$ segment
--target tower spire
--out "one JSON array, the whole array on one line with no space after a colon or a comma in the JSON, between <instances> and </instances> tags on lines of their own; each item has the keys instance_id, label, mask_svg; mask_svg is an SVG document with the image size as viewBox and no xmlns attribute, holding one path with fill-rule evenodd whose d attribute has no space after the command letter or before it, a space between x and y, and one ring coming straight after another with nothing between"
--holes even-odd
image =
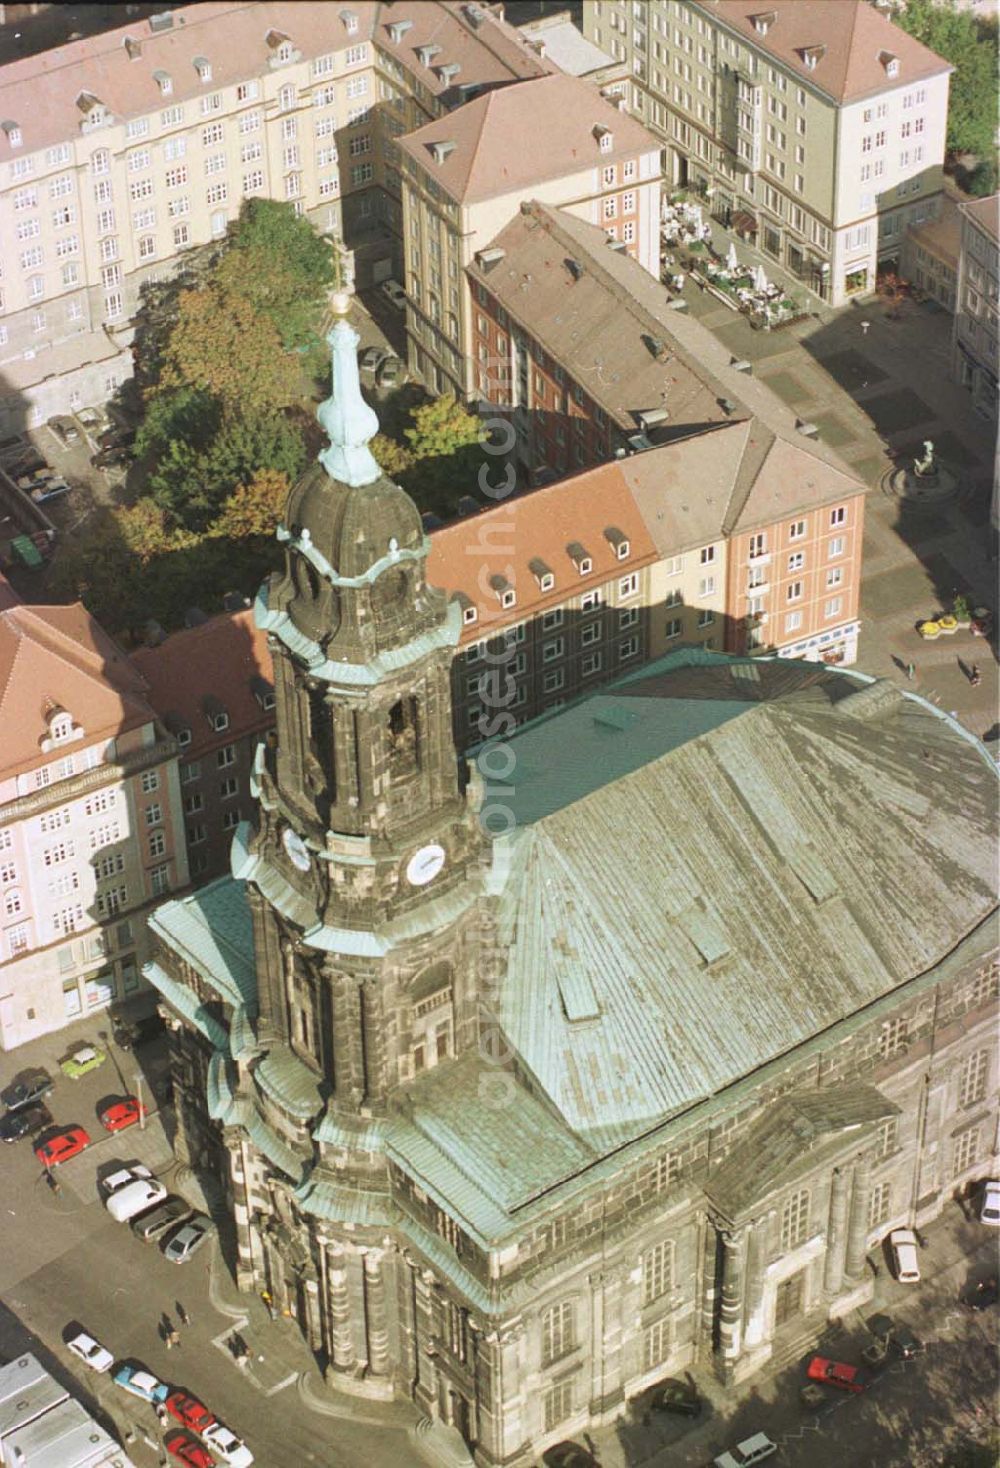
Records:
<instances>
[{"instance_id":1,"label":"tower spire","mask_svg":"<svg viewBox=\"0 0 1000 1468\"><path fill-rule=\"evenodd\" d=\"M360 338L345 318L350 299L345 292L337 291L333 298L333 310L339 317L325 338L332 351L332 395L322 402L317 410L317 418L328 434L330 445L320 453L319 460L331 478L349 486L358 487L372 483L381 477L381 470L367 446L379 429L377 414L362 398L358 373L357 348Z\"/></svg>"}]
</instances>

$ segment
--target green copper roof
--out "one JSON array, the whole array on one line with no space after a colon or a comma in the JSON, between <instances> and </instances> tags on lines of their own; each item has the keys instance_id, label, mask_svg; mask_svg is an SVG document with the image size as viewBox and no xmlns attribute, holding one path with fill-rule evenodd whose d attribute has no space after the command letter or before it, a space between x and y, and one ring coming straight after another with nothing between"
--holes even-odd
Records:
<instances>
[{"instance_id":1,"label":"green copper roof","mask_svg":"<svg viewBox=\"0 0 1000 1468\"><path fill-rule=\"evenodd\" d=\"M509 965L500 990L499 1020L535 1090L550 1097L570 1129L599 1151L615 1147L730 1085L933 967L995 909L996 769L980 748L925 702L842 672L788 660L734 661L709 655L664 661L511 736L511 808L522 825L494 843L500 940L509 947ZM607 709L636 716L623 732L601 720Z\"/></svg>"},{"instance_id":2,"label":"green copper roof","mask_svg":"<svg viewBox=\"0 0 1000 1468\"><path fill-rule=\"evenodd\" d=\"M228 1048L228 1033L224 1025L205 1009L196 993L187 985L174 979L154 960L143 966L143 973L148 980L179 1013L189 1019L219 1052Z\"/></svg>"},{"instance_id":3,"label":"green copper roof","mask_svg":"<svg viewBox=\"0 0 1000 1468\"><path fill-rule=\"evenodd\" d=\"M275 1045L256 1066L253 1072L254 1080L269 1096L292 1115L302 1120L309 1120L322 1109L329 1088L287 1045Z\"/></svg>"},{"instance_id":4,"label":"green copper roof","mask_svg":"<svg viewBox=\"0 0 1000 1468\"><path fill-rule=\"evenodd\" d=\"M230 1021L230 1052L234 1061L248 1060L260 1053L261 1048L254 1032L252 1021L245 1007L240 1006L233 1009Z\"/></svg>"},{"instance_id":5,"label":"green copper roof","mask_svg":"<svg viewBox=\"0 0 1000 1468\"><path fill-rule=\"evenodd\" d=\"M149 925L159 935L234 1007L244 1005L256 1014L257 991L253 952L252 924L242 884L224 876L186 897L163 904L150 916Z\"/></svg>"},{"instance_id":6,"label":"green copper roof","mask_svg":"<svg viewBox=\"0 0 1000 1468\"><path fill-rule=\"evenodd\" d=\"M215 1051L210 1059L206 1079L206 1100L208 1115L214 1119L226 1122L235 1102L235 1078L232 1065L221 1051Z\"/></svg>"},{"instance_id":7,"label":"green copper roof","mask_svg":"<svg viewBox=\"0 0 1000 1468\"><path fill-rule=\"evenodd\" d=\"M308 1165L308 1161L295 1152L293 1148L276 1133L260 1115L253 1103L244 1098L238 1098L228 1119L231 1124L242 1124L254 1146L277 1167L297 1183L301 1181Z\"/></svg>"},{"instance_id":8,"label":"green copper roof","mask_svg":"<svg viewBox=\"0 0 1000 1468\"><path fill-rule=\"evenodd\" d=\"M296 1201L302 1211L332 1222L365 1225L390 1226L398 1220L398 1208L390 1196L367 1189L346 1188L331 1181L311 1175L295 1192Z\"/></svg>"}]
</instances>

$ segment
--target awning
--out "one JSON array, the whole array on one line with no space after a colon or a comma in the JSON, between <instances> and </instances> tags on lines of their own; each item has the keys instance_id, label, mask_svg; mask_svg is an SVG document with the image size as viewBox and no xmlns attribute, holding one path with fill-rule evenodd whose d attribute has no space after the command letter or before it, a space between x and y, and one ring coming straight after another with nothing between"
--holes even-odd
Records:
<instances>
[{"instance_id":1,"label":"awning","mask_svg":"<svg viewBox=\"0 0 1000 1468\"><path fill-rule=\"evenodd\" d=\"M738 233L751 234L756 234L758 229L757 219L747 211L741 210L735 213L731 220L730 227Z\"/></svg>"}]
</instances>

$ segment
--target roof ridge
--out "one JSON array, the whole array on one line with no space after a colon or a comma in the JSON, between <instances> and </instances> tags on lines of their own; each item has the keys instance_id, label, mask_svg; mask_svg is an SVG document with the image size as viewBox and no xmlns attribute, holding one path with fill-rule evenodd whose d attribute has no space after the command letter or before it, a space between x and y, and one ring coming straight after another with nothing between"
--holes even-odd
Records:
<instances>
[{"instance_id":1,"label":"roof ridge","mask_svg":"<svg viewBox=\"0 0 1000 1468\"><path fill-rule=\"evenodd\" d=\"M43 607L25 605L20 609L50 635L52 641L67 645L75 655L72 659L56 647L49 646L47 650L69 662L84 661L99 676L103 674L106 682L113 683L106 671L109 660L94 650L88 649L58 626L48 621L40 613ZM46 606L44 610L61 611L71 611L78 608L83 612L85 619L103 631L81 601L61 605ZM44 646L47 641L46 636L25 630L27 635L32 636L33 640Z\"/></svg>"},{"instance_id":2,"label":"roof ridge","mask_svg":"<svg viewBox=\"0 0 1000 1468\"><path fill-rule=\"evenodd\" d=\"M747 504L752 487L760 471L748 479L738 503L737 498L740 493L742 471L752 443L751 431L754 424L759 424L766 431L771 433L772 442L768 449L769 453L776 436L756 415L745 421L747 435L734 478L730 499L722 518L722 529L725 536L731 535L733 528Z\"/></svg>"}]
</instances>

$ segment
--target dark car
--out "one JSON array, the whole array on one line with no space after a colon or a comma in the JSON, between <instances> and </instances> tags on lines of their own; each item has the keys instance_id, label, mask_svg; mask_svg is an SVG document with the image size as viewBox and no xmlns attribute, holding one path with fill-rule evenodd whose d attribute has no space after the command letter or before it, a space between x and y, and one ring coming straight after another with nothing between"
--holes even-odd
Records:
<instances>
[{"instance_id":1,"label":"dark car","mask_svg":"<svg viewBox=\"0 0 1000 1468\"><path fill-rule=\"evenodd\" d=\"M98 445L101 450L120 449L131 448L136 436L135 431L116 424L104 430L98 437Z\"/></svg>"},{"instance_id":2,"label":"dark car","mask_svg":"<svg viewBox=\"0 0 1000 1468\"><path fill-rule=\"evenodd\" d=\"M973 1285L962 1297L962 1303L972 1310L976 1312L994 1307L1000 1297L1000 1290L996 1276Z\"/></svg>"},{"instance_id":3,"label":"dark car","mask_svg":"<svg viewBox=\"0 0 1000 1468\"><path fill-rule=\"evenodd\" d=\"M648 1408L652 1411L663 1411L690 1417L698 1417L702 1410L702 1401L696 1389L687 1383L679 1380L667 1380L655 1386L648 1400Z\"/></svg>"},{"instance_id":4,"label":"dark car","mask_svg":"<svg viewBox=\"0 0 1000 1468\"><path fill-rule=\"evenodd\" d=\"M129 448L123 444L114 444L108 447L102 448L90 458L91 467L102 469L125 466L131 462L132 456Z\"/></svg>"},{"instance_id":5,"label":"dark car","mask_svg":"<svg viewBox=\"0 0 1000 1468\"><path fill-rule=\"evenodd\" d=\"M0 1097L9 1113L40 1101L52 1092L54 1085L51 1075L43 1069L23 1072L0 1094Z\"/></svg>"},{"instance_id":6,"label":"dark car","mask_svg":"<svg viewBox=\"0 0 1000 1468\"><path fill-rule=\"evenodd\" d=\"M547 1468L597 1468L597 1461L591 1453L578 1444L568 1441L563 1441L548 1449L543 1456L543 1461Z\"/></svg>"},{"instance_id":7,"label":"dark car","mask_svg":"<svg viewBox=\"0 0 1000 1468\"><path fill-rule=\"evenodd\" d=\"M0 1142L13 1143L25 1137L33 1134L52 1124L52 1117L47 1108L37 1104L31 1104L7 1113L0 1121Z\"/></svg>"},{"instance_id":8,"label":"dark car","mask_svg":"<svg viewBox=\"0 0 1000 1468\"><path fill-rule=\"evenodd\" d=\"M153 1014L141 1017L132 1023L132 1041L134 1047L152 1043L161 1038L166 1032L165 1020L157 1012Z\"/></svg>"}]
</instances>

